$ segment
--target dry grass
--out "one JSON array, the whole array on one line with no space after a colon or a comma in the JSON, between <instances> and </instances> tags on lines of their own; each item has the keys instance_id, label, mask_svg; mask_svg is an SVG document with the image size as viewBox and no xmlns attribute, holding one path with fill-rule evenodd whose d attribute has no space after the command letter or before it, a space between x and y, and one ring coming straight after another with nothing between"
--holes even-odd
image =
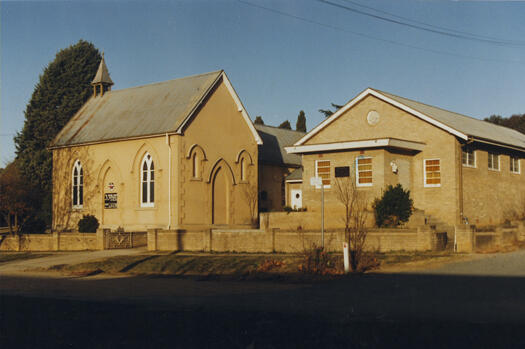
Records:
<instances>
[{"instance_id":1,"label":"dry grass","mask_svg":"<svg viewBox=\"0 0 525 349\"><path fill-rule=\"evenodd\" d=\"M52 267L51 270L64 272L70 275L79 276L89 276L102 273L111 274L163 275L213 277L252 278L284 278L294 277L301 274L300 270L305 261L301 254L219 254L197 253L149 253L144 255L122 256L73 265L61 265ZM384 268L407 265L425 261L437 263L454 260L460 255L448 251L434 252L401 252L376 253L372 257ZM342 254L332 254L334 260L338 261L337 266L342 270Z\"/></svg>"},{"instance_id":2,"label":"dry grass","mask_svg":"<svg viewBox=\"0 0 525 349\"><path fill-rule=\"evenodd\" d=\"M18 260L24 260L38 258L48 256L52 255L51 254L24 252L0 252L0 263L4 263L13 261Z\"/></svg>"}]
</instances>

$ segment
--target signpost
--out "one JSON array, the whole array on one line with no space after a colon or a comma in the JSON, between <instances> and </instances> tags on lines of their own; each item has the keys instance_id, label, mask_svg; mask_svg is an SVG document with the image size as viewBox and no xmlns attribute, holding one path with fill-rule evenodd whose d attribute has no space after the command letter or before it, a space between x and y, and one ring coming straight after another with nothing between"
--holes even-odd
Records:
<instances>
[{"instance_id":1,"label":"signpost","mask_svg":"<svg viewBox=\"0 0 525 349\"><path fill-rule=\"evenodd\" d=\"M349 246L347 242L344 242L343 245L344 263L344 270L345 274L349 272L350 268L349 257Z\"/></svg>"},{"instance_id":2,"label":"signpost","mask_svg":"<svg viewBox=\"0 0 525 349\"><path fill-rule=\"evenodd\" d=\"M321 177L311 177L310 179L310 183L311 185L316 187L317 188L321 188L321 239L322 239L321 243L323 251L324 249L324 186Z\"/></svg>"}]
</instances>

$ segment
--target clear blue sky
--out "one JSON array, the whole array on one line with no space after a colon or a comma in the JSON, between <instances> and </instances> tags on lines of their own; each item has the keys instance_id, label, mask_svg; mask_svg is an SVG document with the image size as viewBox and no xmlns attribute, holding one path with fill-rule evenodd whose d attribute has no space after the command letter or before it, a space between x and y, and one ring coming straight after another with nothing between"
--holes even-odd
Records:
<instances>
[{"instance_id":1,"label":"clear blue sky","mask_svg":"<svg viewBox=\"0 0 525 349\"><path fill-rule=\"evenodd\" d=\"M324 119L317 109L328 107L332 101L341 105L369 86L479 118L497 114L508 116L514 113L525 113L525 1L504 2L500 1L328 0L335 3L415 25L422 25L407 19L434 25L433 29L445 28L506 41L520 41L515 45L495 44L443 35L389 22L312 0L290 1L270 1L244 0L263 8L233 1L151 1L147 2L101 1L32 2L3 0L0 5L1 52L0 93L0 166L14 158L13 135L23 127L25 108L40 74L58 50L85 38L104 52L116 90L221 69L225 70L252 118L260 114L267 124L277 125L288 118L294 127L299 110L306 111L308 130ZM384 12L358 6L365 5Z\"/></svg>"}]
</instances>

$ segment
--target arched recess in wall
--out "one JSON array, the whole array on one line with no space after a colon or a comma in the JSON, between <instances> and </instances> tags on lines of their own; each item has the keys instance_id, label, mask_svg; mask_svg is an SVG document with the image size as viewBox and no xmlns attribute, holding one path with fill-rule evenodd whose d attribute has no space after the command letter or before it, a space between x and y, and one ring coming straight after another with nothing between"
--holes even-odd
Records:
<instances>
[{"instance_id":1,"label":"arched recess in wall","mask_svg":"<svg viewBox=\"0 0 525 349\"><path fill-rule=\"evenodd\" d=\"M155 162L156 170L160 172L162 168L161 163L161 159L158 153L154 147L148 142L144 142L139 148L135 154L133 158L129 172L133 174L133 173L140 172L139 169L143 160L145 154L148 153L151 155Z\"/></svg>"},{"instance_id":2,"label":"arched recess in wall","mask_svg":"<svg viewBox=\"0 0 525 349\"><path fill-rule=\"evenodd\" d=\"M248 180L249 174L248 176L249 166L253 166L253 161L251 155L244 149L238 153L238 154L236 158L236 162L238 165L239 181L240 183L247 182Z\"/></svg>"},{"instance_id":3,"label":"arched recess in wall","mask_svg":"<svg viewBox=\"0 0 525 349\"><path fill-rule=\"evenodd\" d=\"M197 144L193 144L189 149L186 155L186 159L190 160L190 166L193 179L202 179L204 171L204 162L207 161L206 155L204 150L201 146Z\"/></svg>"},{"instance_id":4,"label":"arched recess in wall","mask_svg":"<svg viewBox=\"0 0 525 349\"><path fill-rule=\"evenodd\" d=\"M98 199L96 203L99 207L101 211L100 220L102 225L111 226L122 226L123 224L121 213L122 212L121 208L125 198L124 195L124 183L123 183L120 169L116 166L114 161L107 159L100 168L97 178L98 189Z\"/></svg>"},{"instance_id":5,"label":"arched recess in wall","mask_svg":"<svg viewBox=\"0 0 525 349\"><path fill-rule=\"evenodd\" d=\"M207 182L211 182L211 223L217 225L222 225L229 224L230 220L232 187L235 183L235 177L231 168L227 162L223 159L219 159L213 166Z\"/></svg>"},{"instance_id":6,"label":"arched recess in wall","mask_svg":"<svg viewBox=\"0 0 525 349\"><path fill-rule=\"evenodd\" d=\"M216 171L220 168L224 168L227 173L229 173L231 180L232 184L235 185L236 183L235 176L233 171L229 164L222 157L215 162L210 171L207 180L208 183L212 183L213 177Z\"/></svg>"}]
</instances>

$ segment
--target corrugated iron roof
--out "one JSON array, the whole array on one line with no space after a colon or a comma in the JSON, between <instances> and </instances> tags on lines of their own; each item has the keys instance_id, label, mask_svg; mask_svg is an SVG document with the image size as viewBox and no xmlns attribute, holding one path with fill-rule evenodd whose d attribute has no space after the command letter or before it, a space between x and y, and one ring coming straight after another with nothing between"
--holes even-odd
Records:
<instances>
[{"instance_id":1,"label":"corrugated iron roof","mask_svg":"<svg viewBox=\"0 0 525 349\"><path fill-rule=\"evenodd\" d=\"M285 151L284 147L292 145L305 135L305 133L271 126L254 124L254 125L263 142L259 149L259 162L266 164L300 166L301 164L301 156L296 154L289 154Z\"/></svg>"},{"instance_id":2,"label":"corrugated iron roof","mask_svg":"<svg viewBox=\"0 0 525 349\"><path fill-rule=\"evenodd\" d=\"M151 135L175 132L182 123L188 117L219 79L222 74L221 70L213 72L157 83L142 86L107 92L102 96L92 97L86 103L66 125L57 136L51 146L55 147Z\"/></svg>"},{"instance_id":3,"label":"corrugated iron roof","mask_svg":"<svg viewBox=\"0 0 525 349\"><path fill-rule=\"evenodd\" d=\"M291 172L285 179L287 181L295 181L302 180L303 178L303 169L304 168L300 167Z\"/></svg>"},{"instance_id":4,"label":"corrugated iron roof","mask_svg":"<svg viewBox=\"0 0 525 349\"><path fill-rule=\"evenodd\" d=\"M454 129L474 138L478 138L503 144L517 147L525 149L525 135L515 130L471 117L412 100L379 90L373 89L373 90L428 116Z\"/></svg>"}]
</instances>

